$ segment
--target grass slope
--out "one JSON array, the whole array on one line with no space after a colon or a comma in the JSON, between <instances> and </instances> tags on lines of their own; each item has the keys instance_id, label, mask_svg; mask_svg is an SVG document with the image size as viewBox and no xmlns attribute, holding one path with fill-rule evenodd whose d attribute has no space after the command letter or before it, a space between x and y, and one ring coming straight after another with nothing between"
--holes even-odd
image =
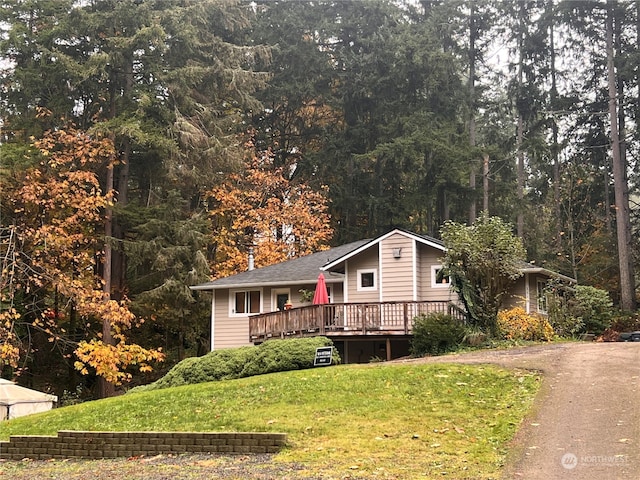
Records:
<instances>
[{"instance_id":1,"label":"grass slope","mask_svg":"<svg viewBox=\"0 0 640 480\"><path fill-rule=\"evenodd\" d=\"M50 412L5 422L0 427L0 438L6 439L13 434L55 434L58 430L169 431L272 431L288 433L290 446L275 457L275 461L301 464L305 468L298 472L299 477L322 475L314 478L430 478L434 477L488 479L497 477L510 439L531 405L539 384L538 376L528 372L509 371L490 366L471 366L448 364L380 365L369 366L345 366L281 373L139 393L57 409Z\"/></svg>"}]
</instances>

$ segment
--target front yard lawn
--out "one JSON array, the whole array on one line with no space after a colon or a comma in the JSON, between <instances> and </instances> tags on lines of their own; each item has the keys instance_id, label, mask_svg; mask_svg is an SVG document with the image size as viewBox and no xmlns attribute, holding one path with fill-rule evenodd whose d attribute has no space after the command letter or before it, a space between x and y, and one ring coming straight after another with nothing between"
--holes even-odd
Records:
<instances>
[{"instance_id":1,"label":"front yard lawn","mask_svg":"<svg viewBox=\"0 0 640 480\"><path fill-rule=\"evenodd\" d=\"M381 364L363 366L349 365L281 373L138 393L56 409L49 412L6 422L0 425L0 438L6 439L13 434L55 434L58 430L135 431L268 431L288 433L289 446L271 460L276 463L296 465L295 478L457 478L489 479L498 477L509 443L522 420L529 410L540 383L538 375L530 372L505 370L497 367L450 364L419 364L405 365ZM10 473L16 465L2 464L0 473ZM64 462L54 462L64 469Z\"/></svg>"}]
</instances>

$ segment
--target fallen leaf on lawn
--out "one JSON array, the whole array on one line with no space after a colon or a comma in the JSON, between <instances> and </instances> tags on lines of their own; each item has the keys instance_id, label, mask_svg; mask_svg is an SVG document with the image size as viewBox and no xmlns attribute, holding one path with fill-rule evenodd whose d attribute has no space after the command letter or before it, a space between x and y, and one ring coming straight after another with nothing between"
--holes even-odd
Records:
<instances>
[{"instance_id":1,"label":"fallen leaf on lawn","mask_svg":"<svg viewBox=\"0 0 640 480\"><path fill-rule=\"evenodd\" d=\"M206 467L213 467L219 464L221 462L217 459L212 459L214 460L201 460L196 462L195 464L199 466Z\"/></svg>"},{"instance_id":2,"label":"fallen leaf on lawn","mask_svg":"<svg viewBox=\"0 0 640 480\"><path fill-rule=\"evenodd\" d=\"M146 463L150 462L163 458L163 456L164 455L160 454L153 457L145 458L143 458L141 459L141 463Z\"/></svg>"}]
</instances>

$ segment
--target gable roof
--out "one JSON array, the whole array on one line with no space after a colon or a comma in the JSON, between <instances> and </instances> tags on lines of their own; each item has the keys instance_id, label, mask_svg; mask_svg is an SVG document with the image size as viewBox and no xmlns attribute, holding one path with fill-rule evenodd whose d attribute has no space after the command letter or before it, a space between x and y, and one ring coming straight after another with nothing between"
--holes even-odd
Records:
<instances>
[{"instance_id":1,"label":"gable roof","mask_svg":"<svg viewBox=\"0 0 640 480\"><path fill-rule=\"evenodd\" d=\"M345 275L331 270L353 257L379 243L394 234L399 234L444 252L447 250L443 242L430 236L421 235L402 229L397 228L375 238L362 240L354 242L276 264L243 272L202 284L189 287L193 290L212 290L234 288L244 288L252 286L273 286L314 284L320 272L324 272L326 283L342 282ZM576 283L574 279L547 269L522 262L521 273L538 273L570 283Z\"/></svg>"},{"instance_id":2,"label":"gable roof","mask_svg":"<svg viewBox=\"0 0 640 480\"><path fill-rule=\"evenodd\" d=\"M215 290L225 288L238 288L258 285L263 286L280 286L284 284L315 284L322 267L336 259L343 257L364 244L369 243L368 239L354 242L276 264L243 272L202 284L190 287L193 290ZM325 273L325 279L327 283L342 281L344 275L336 273Z\"/></svg>"},{"instance_id":3,"label":"gable roof","mask_svg":"<svg viewBox=\"0 0 640 480\"><path fill-rule=\"evenodd\" d=\"M377 237L371 240L366 241L359 247L347 253L341 257L329 262L322 266L321 270L326 271L336 266L354 256L366 250L376 244L381 242L392 235L399 234L410 238L426 245L428 245L444 252L446 249L443 242L432 237L420 235L401 229L397 228L393 230Z\"/></svg>"}]
</instances>

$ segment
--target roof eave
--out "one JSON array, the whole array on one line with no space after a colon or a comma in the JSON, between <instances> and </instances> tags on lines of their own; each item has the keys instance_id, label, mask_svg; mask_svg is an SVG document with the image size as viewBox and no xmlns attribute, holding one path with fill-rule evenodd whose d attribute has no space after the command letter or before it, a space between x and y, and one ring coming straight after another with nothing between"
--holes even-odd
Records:
<instances>
[{"instance_id":1,"label":"roof eave","mask_svg":"<svg viewBox=\"0 0 640 480\"><path fill-rule=\"evenodd\" d=\"M379 243L390 236L396 233L399 233L419 242L437 249L443 252L447 249L441 244L431 241L427 238L421 236L401 229L395 229L377 237L368 242L356 249L324 265L320 268L322 271L326 271L337 266L356 255Z\"/></svg>"},{"instance_id":2,"label":"roof eave","mask_svg":"<svg viewBox=\"0 0 640 480\"><path fill-rule=\"evenodd\" d=\"M565 282L572 283L577 283L577 280L562 274L547 269L542 267L533 267L529 268L528 267L520 270L524 273L543 273L549 277L556 278Z\"/></svg>"},{"instance_id":3,"label":"roof eave","mask_svg":"<svg viewBox=\"0 0 640 480\"><path fill-rule=\"evenodd\" d=\"M260 282L243 283L212 285L205 284L188 287L194 291L207 291L253 287L274 287L297 286L313 284L317 283L317 277L312 279L291 281L282 281ZM340 283L344 281L344 276L333 272L332 275L340 275L340 277L325 277L326 283Z\"/></svg>"}]
</instances>

